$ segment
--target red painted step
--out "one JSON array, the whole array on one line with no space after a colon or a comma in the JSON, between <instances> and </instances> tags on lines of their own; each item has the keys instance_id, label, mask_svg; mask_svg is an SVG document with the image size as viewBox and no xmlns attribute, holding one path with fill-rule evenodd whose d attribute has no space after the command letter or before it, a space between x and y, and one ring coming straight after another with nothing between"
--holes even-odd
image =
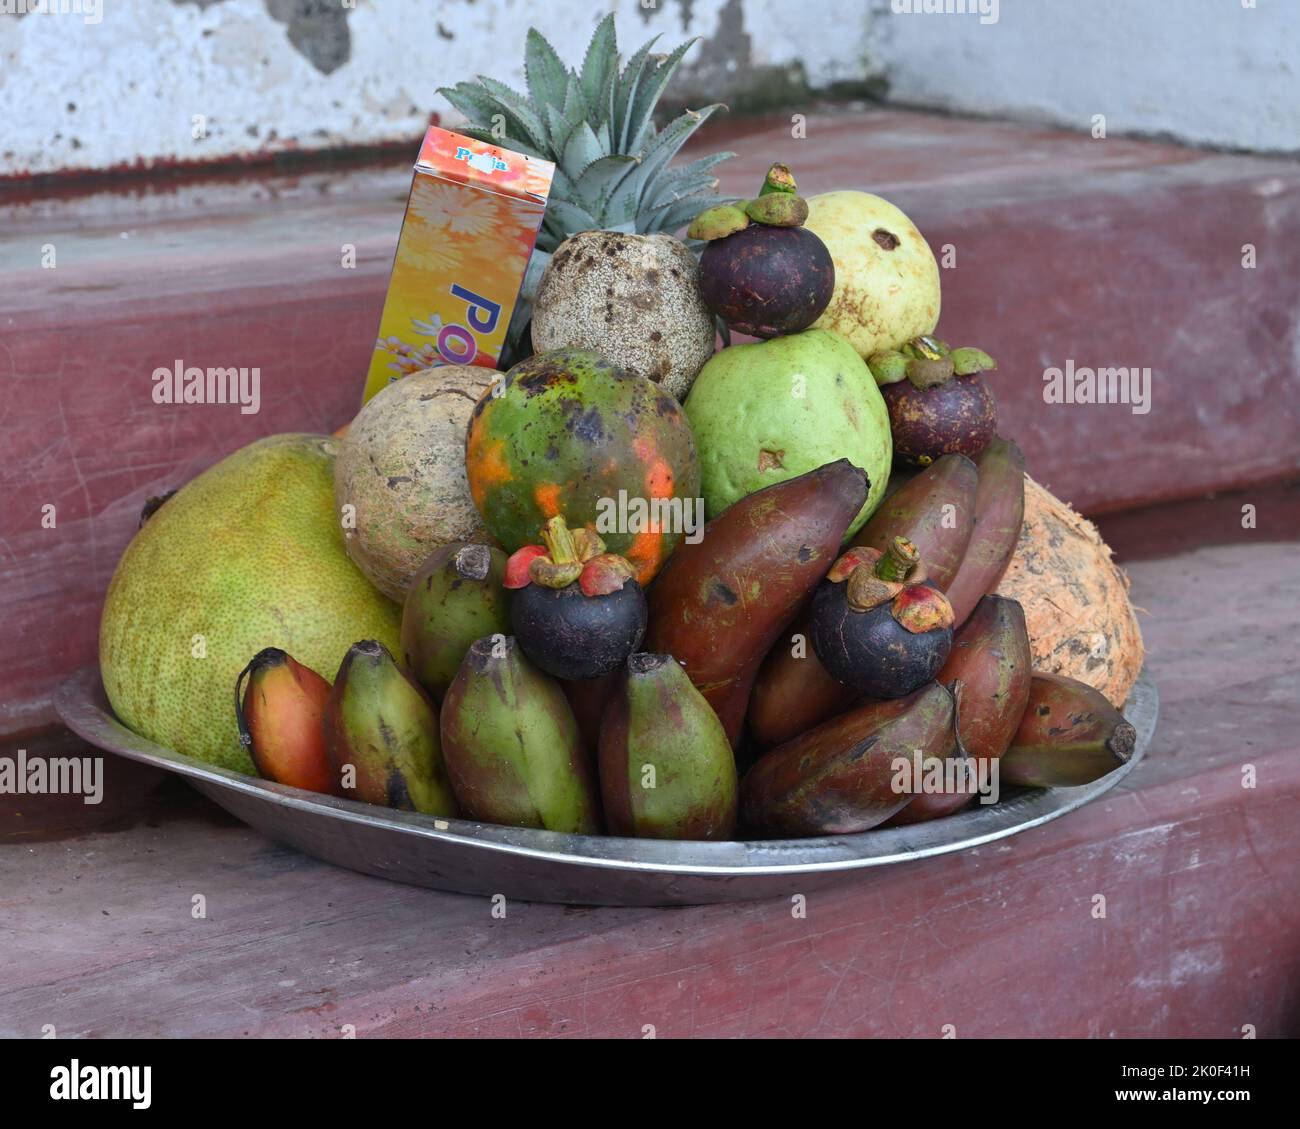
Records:
<instances>
[{"instance_id":1,"label":"red painted step","mask_svg":"<svg viewBox=\"0 0 1300 1129\"><path fill-rule=\"evenodd\" d=\"M1300 466L1300 398L1297 394L1295 309L1300 305L1300 164L1003 124L874 110L811 113L799 141L786 120L734 121L703 140L744 154L724 167L723 190L748 194L773 158L793 163L805 191L861 186L887 195L911 214L938 252L951 245L957 266L944 272L944 337L987 347L1002 363L993 380L1006 433L1021 441L1034 474L1085 511L1096 512L1254 482ZM0 201L0 372L6 415L0 437L0 617L6 625L5 661L0 667L0 733L49 721L48 693L68 669L93 659L101 594L147 496L178 485L204 466L257 436L285 430L331 430L349 418L358 402L409 185L409 166L160 186L146 192ZM255 366L261 370L261 410L248 416L233 406L161 406L151 402L152 372L177 362L204 367ZM1151 369L1151 411L1135 416L1127 405L1050 405L1043 402L1043 370L1069 363ZM1254 245L1257 267L1242 269L1244 244ZM45 505L55 505L56 528L41 527ZM347 244L356 247L356 267L344 267Z\"/></svg>"}]
</instances>

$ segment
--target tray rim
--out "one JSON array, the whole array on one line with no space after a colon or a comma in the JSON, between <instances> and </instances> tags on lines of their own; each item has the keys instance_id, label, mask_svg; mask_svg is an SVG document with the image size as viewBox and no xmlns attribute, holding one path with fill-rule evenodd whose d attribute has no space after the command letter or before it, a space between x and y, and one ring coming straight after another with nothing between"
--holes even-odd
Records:
<instances>
[{"instance_id":1,"label":"tray rim","mask_svg":"<svg viewBox=\"0 0 1300 1129\"><path fill-rule=\"evenodd\" d=\"M721 878L830 874L912 861L982 846L1057 819L1114 788L1142 759L1157 726L1159 694L1145 664L1122 711L1138 731L1135 751L1127 763L1096 782L1075 788L1024 789L997 803L922 824L817 838L736 840L717 842L655 840L607 836L590 836L502 826L401 812L339 797L330 797L266 781L191 758L141 737L116 719L107 703L96 665L79 668L60 685L54 697L55 710L68 728L95 747L179 775L220 804L213 792L233 791L253 800L333 820L379 828L408 836L580 868L600 868L651 875Z\"/></svg>"}]
</instances>

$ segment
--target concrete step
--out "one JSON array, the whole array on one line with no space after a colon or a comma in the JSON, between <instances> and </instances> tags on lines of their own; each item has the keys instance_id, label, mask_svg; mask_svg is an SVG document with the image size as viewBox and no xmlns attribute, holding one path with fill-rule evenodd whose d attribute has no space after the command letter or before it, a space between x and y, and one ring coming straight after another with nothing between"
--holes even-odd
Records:
<instances>
[{"instance_id":1,"label":"concrete step","mask_svg":"<svg viewBox=\"0 0 1300 1129\"><path fill-rule=\"evenodd\" d=\"M792 163L806 192L858 186L886 195L910 213L940 255L951 247L956 265L944 271L944 337L989 348L1001 363L993 381L1006 433L1024 446L1032 473L1085 511L1096 513L1257 482L1300 467L1297 312L1300 308L1300 163L1220 154L1169 145L898 111L829 109L806 116L806 137L795 140L788 118L732 121L701 140L698 148L732 148L742 155L722 167L722 191L748 194L774 158ZM258 436L286 430L331 430L349 419L358 404L409 184L409 165L243 178L150 182L115 194L73 188L59 198L0 194L0 372L7 414L0 436L0 613L7 627L6 661L0 672L0 733L49 721L48 693L67 670L93 659L101 594L147 496L179 485L203 467ZM187 365L261 368L261 410L246 416L233 406L159 406L151 401L153 370L179 361ZM1051 404L1044 402L1044 369L1075 367L1151 369L1150 411L1136 415L1128 404ZM42 528L45 505L55 505L56 527ZM1256 267L1241 266L1245 244L1255 247ZM356 267L343 266L345 244L356 247Z\"/></svg>"}]
</instances>

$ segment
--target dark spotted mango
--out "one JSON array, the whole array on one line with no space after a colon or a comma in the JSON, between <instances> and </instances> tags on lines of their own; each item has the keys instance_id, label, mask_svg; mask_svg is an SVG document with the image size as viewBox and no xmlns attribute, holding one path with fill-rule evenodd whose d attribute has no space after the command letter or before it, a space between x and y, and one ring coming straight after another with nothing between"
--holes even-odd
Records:
<instances>
[{"instance_id":1,"label":"dark spotted mango","mask_svg":"<svg viewBox=\"0 0 1300 1129\"><path fill-rule=\"evenodd\" d=\"M479 400L468 427L466 464L470 490L487 528L508 552L539 541L541 528L550 517L563 515L570 528L585 526L599 533L609 551L629 558L643 586L653 578L681 538L685 520L693 519L701 485L697 457L689 423L676 400L650 381L627 372L584 350L558 350L537 354L517 364Z\"/></svg>"}]
</instances>

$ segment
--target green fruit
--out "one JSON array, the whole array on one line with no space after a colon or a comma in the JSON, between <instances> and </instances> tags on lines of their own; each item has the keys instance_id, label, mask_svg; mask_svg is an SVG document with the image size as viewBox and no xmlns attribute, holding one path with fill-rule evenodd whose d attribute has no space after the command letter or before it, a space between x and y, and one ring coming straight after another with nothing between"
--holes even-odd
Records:
<instances>
[{"instance_id":1,"label":"green fruit","mask_svg":"<svg viewBox=\"0 0 1300 1129\"><path fill-rule=\"evenodd\" d=\"M456 816L457 807L442 758L438 716L430 698L407 672L399 667L386 647L371 639L350 646L341 664L325 706L323 725L326 753L335 777L349 798L397 809L441 816Z\"/></svg>"},{"instance_id":2,"label":"green fruit","mask_svg":"<svg viewBox=\"0 0 1300 1129\"><path fill-rule=\"evenodd\" d=\"M738 799L737 769L731 744L718 716L670 654L632 654L604 716L599 747L600 780L610 834L663 839L715 840L730 838L735 827Z\"/></svg>"},{"instance_id":3,"label":"green fruit","mask_svg":"<svg viewBox=\"0 0 1300 1129\"><path fill-rule=\"evenodd\" d=\"M918 229L900 209L881 197L858 191L840 191L811 196L805 227L820 237L832 256L836 284L831 301L814 325L845 336L864 359L881 350L893 349L911 338L932 333L940 315L940 273L934 255Z\"/></svg>"},{"instance_id":4,"label":"green fruit","mask_svg":"<svg viewBox=\"0 0 1300 1129\"><path fill-rule=\"evenodd\" d=\"M513 637L491 635L472 644L444 700L441 716L442 747L455 794L466 817L490 823L586 834L599 832L599 811L595 783L580 740L576 719L559 683L527 660Z\"/></svg>"},{"instance_id":5,"label":"green fruit","mask_svg":"<svg viewBox=\"0 0 1300 1129\"><path fill-rule=\"evenodd\" d=\"M440 701L453 680L468 649L477 638L496 633L507 634L510 629L509 603L502 584L507 560L503 551L483 545L456 543L437 549L417 572L405 600L401 628L401 645L405 664L436 701Z\"/></svg>"},{"instance_id":6,"label":"green fruit","mask_svg":"<svg viewBox=\"0 0 1300 1129\"><path fill-rule=\"evenodd\" d=\"M471 493L489 531L509 553L540 540L541 529L550 518L562 515L571 529L594 528L610 552L626 557L635 567L638 583L648 584L683 534L683 523L670 516L656 529L648 522L616 520L620 495L632 506L690 505L698 494L699 473L690 429L678 401L649 380L612 365L593 352L566 349L537 354L511 368L500 386L482 397L474 409L467 438L466 467ZM614 517L612 529L603 518Z\"/></svg>"},{"instance_id":7,"label":"green fruit","mask_svg":"<svg viewBox=\"0 0 1300 1129\"><path fill-rule=\"evenodd\" d=\"M341 656L358 636L372 637L397 648L400 609L371 586L346 554L333 506L333 468L338 442L325 436L293 434L268 437L239 450L193 480L160 507L128 545L108 588L100 629L100 663L105 692L119 719L142 736L189 756L252 775L255 767L240 743L231 702L231 688L250 656L267 647L279 647L323 677L332 679Z\"/></svg>"},{"instance_id":8,"label":"green fruit","mask_svg":"<svg viewBox=\"0 0 1300 1129\"><path fill-rule=\"evenodd\" d=\"M868 367L847 342L834 333L814 329L753 344L738 345L720 351L704 366L685 405L700 456L701 483L707 517L714 518L734 502L760 489L790 479L842 458L863 469L871 480L867 500L847 532L856 533L883 498L893 453L887 408Z\"/></svg>"}]
</instances>

